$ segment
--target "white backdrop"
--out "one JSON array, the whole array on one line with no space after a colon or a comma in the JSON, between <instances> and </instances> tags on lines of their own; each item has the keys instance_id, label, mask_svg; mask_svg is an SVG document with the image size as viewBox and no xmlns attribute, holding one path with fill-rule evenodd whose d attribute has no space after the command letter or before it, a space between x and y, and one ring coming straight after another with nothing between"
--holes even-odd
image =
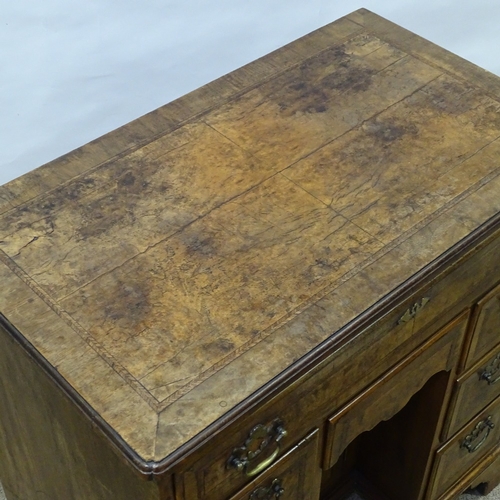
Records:
<instances>
[{"instance_id":1,"label":"white backdrop","mask_svg":"<svg viewBox=\"0 0 500 500\"><path fill-rule=\"evenodd\" d=\"M319 0L0 0L0 185L220 76L360 7L365 7L500 75L500 0L370 0L346 2Z\"/></svg>"}]
</instances>

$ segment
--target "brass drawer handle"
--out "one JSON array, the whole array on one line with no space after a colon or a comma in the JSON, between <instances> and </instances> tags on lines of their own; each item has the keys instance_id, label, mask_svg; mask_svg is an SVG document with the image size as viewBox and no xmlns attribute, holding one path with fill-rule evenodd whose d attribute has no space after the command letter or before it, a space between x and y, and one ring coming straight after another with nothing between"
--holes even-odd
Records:
<instances>
[{"instance_id":1,"label":"brass drawer handle","mask_svg":"<svg viewBox=\"0 0 500 500\"><path fill-rule=\"evenodd\" d=\"M430 297L424 297L419 301L418 301L405 311L405 313L401 316L397 322L397 325L403 324L408 322L415 317L420 310L425 307L426 304L430 301Z\"/></svg>"},{"instance_id":2,"label":"brass drawer handle","mask_svg":"<svg viewBox=\"0 0 500 500\"><path fill-rule=\"evenodd\" d=\"M229 467L233 467L251 477L260 473L272 464L279 454L280 450L280 440L288 434L280 419L276 419L267 426L259 424L252 429L248 437L242 446L233 450L232 454L227 463ZM272 454L267 458L252 468L250 463L255 459L268 447L271 442L275 443L276 447Z\"/></svg>"},{"instance_id":3,"label":"brass drawer handle","mask_svg":"<svg viewBox=\"0 0 500 500\"><path fill-rule=\"evenodd\" d=\"M465 437L461 445L461 448L466 448L469 453L473 453L483 445L487 438L490 432L496 425L492 422L492 417L490 414L486 419L479 422L471 433ZM482 439L475 445L472 444L478 439L481 434L483 434Z\"/></svg>"},{"instance_id":4,"label":"brass drawer handle","mask_svg":"<svg viewBox=\"0 0 500 500\"><path fill-rule=\"evenodd\" d=\"M260 487L254 490L250 495L249 500L270 500L274 498L278 498L283 495L284 491L285 491L281 484L281 481L278 479L274 479L270 487L266 488L267 487Z\"/></svg>"},{"instance_id":5,"label":"brass drawer handle","mask_svg":"<svg viewBox=\"0 0 500 500\"><path fill-rule=\"evenodd\" d=\"M494 376L495 374L500 371L500 353L498 353L488 366L486 366L484 370L480 376L480 380L487 380L488 385L492 385L499 381L500 381L500 373L495 379Z\"/></svg>"}]
</instances>

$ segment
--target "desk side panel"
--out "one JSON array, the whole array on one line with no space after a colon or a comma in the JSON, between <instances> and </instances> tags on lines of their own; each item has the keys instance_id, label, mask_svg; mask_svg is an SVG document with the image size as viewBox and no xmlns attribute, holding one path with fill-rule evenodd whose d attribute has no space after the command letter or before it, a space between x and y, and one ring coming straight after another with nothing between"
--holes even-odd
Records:
<instances>
[{"instance_id":1,"label":"desk side panel","mask_svg":"<svg viewBox=\"0 0 500 500\"><path fill-rule=\"evenodd\" d=\"M0 479L6 489L9 500L119 500L160 500L156 484L142 477L116 455L104 438L93 426L91 422L81 413L4 328L0 327Z\"/></svg>"}]
</instances>

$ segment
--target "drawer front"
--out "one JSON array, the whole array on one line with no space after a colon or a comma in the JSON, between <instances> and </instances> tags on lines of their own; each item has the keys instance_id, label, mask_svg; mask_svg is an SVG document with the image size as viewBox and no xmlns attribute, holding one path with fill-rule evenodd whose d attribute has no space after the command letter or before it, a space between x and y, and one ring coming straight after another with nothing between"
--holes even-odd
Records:
<instances>
[{"instance_id":1,"label":"drawer front","mask_svg":"<svg viewBox=\"0 0 500 500\"><path fill-rule=\"evenodd\" d=\"M500 447L497 447L492 455L493 460L489 466L477 475L470 485L472 488L476 488L483 495L488 495L500 482Z\"/></svg>"},{"instance_id":2,"label":"drawer front","mask_svg":"<svg viewBox=\"0 0 500 500\"><path fill-rule=\"evenodd\" d=\"M209 445L204 447L192 467L184 471L176 477L177 490L179 491L178 498L184 500L194 498L206 500L218 500L229 497L251 482L298 447L297 442L304 436L305 432L298 433L300 416L294 419L286 418L281 418L282 413L279 408L275 408L274 418L267 417L265 412L261 411L254 418L246 419L237 426L233 426L210 441Z\"/></svg>"},{"instance_id":3,"label":"drawer front","mask_svg":"<svg viewBox=\"0 0 500 500\"><path fill-rule=\"evenodd\" d=\"M463 314L445 327L422 346L392 369L328 420L324 466L325 470L332 467L337 461L342 453L352 440L363 432L370 430L380 422L389 419L402 409L413 395L420 389L431 376L440 371L447 371L454 368L467 322L468 314Z\"/></svg>"},{"instance_id":4,"label":"drawer front","mask_svg":"<svg viewBox=\"0 0 500 500\"><path fill-rule=\"evenodd\" d=\"M500 448L498 445L478 463L463 476L449 489L435 500L456 500L459 495L469 489L476 489L482 495L486 495L500 483Z\"/></svg>"},{"instance_id":5,"label":"drawer front","mask_svg":"<svg viewBox=\"0 0 500 500\"><path fill-rule=\"evenodd\" d=\"M433 500L446 492L455 483L499 444L500 434L500 398L497 398L472 421L447 443L437 451L432 474L428 499Z\"/></svg>"},{"instance_id":6,"label":"drawer front","mask_svg":"<svg viewBox=\"0 0 500 500\"><path fill-rule=\"evenodd\" d=\"M491 352L477 364L461 376L457 381L453 399L442 439L447 439L455 433L477 414L477 412L486 406L500 395L500 345L497 349Z\"/></svg>"},{"instance_id":7,"label":"drawer front","mask_svg":"<svg viewBox=\"0 0 500 500\"><path fill-rule=\"evenodd\" d=\"M472 324L472 329L466 359L466 368L471 366L481 358L487 354L492 348L500 343L500 284L479 301L473 313Z\"/></svg>"},{"instance_id":8,"label":"drawer front","mask_svg":"<svg viewBox=\"0 0 500 500\"><path fill-rule=\"evenodd\" d=\"M230 499L233 500L273 500L277 498L284 500L317 500L319 496L321 477L321 470L318 463L318 433L316 429L288 452L266 471Z\"/></svg>"},{"instance_id":9,"label":"drawer front","mask_svg":"<svg viewBox=\"0 0 500 500\"><path fill-rule=\"evenodd\" d=\"M176 476L176 500L218 500L230 498L241 498L241 495L252 493L254 489L270 487L276 487L272 484L275 478L280 480L281 488L286 488L287 496L295 489L294 476L307 477L307 484L316 485L316 475L320 475L319 461L317 455L318 451L319 433L317 429L308 434L306 438L298 440L283 453L275 439L276 434L272 431L273 439L269 440L255 458L246 463L245 458L241 453L241 446L231 448L226 445L214 443L207 449L204 448L203 457L208 461L197 461L194 469L189 469ZM262 428L255 426L257 434L249 435L246 443L247 447L246 454L251 450L256 453L262 443ZM244 465L238 470L231 462L236 456Z\"/></svg>"}]
</instances>

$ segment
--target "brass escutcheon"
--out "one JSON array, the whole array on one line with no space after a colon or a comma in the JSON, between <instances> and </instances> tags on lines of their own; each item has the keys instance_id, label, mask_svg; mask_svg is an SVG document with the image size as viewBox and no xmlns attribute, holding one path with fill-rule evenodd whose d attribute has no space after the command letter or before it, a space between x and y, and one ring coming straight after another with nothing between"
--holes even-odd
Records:
<instances>
[{"instance_id":1,"label":"brass escutcheon","mask_svg":"<svg viewBox=\"0 0 500 500\"><path fill-rule=\"evenodd\" d=\"M415 303L409 308L405 312L399 319L397 322L398 325L403 324L408 322L415 317L418 312L430 301L430 297L423 297L420 301Z\"/></svg>"}]
</instances>

